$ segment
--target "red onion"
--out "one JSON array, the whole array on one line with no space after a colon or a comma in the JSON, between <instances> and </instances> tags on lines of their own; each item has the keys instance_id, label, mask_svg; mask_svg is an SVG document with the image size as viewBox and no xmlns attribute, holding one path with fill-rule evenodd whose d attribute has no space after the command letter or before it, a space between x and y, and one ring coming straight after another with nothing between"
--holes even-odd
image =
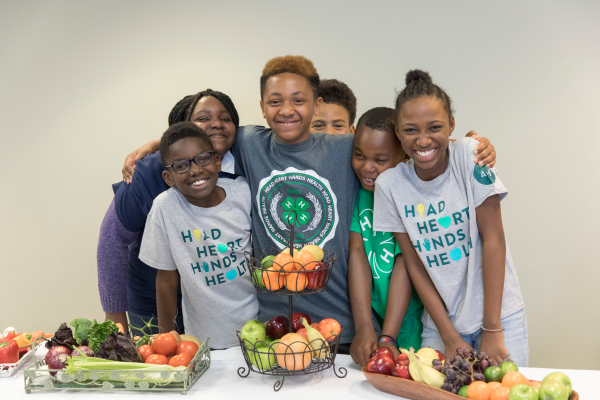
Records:
<instances>
[{"instance_id":1,"label":"red onion","mask_svg":"<svg viewBox=\"0 0 600 400\"><path fill-rule=\"evenodd\" d=\"M78 346L77 349L79 349L81 352L81 353L74 349L71 354L71 357L76 356L82 356L82 352L85 356L92 357L95 355L95 354L93 350L87 346Z\"/></svg>"},{"instance_id":2,"label":"red onion","mask_svg":"<svg viewBox=\"0 0 600 400\"><path fill-rule=\"evenodd\" d=\"M47 353L45 357L45 361L46 365L48 365L51 358L56 355L63 354L71 355L71 350L64 346L53 346Z\"/></svg>"},{"instance_id":3,"label":"red onion","mask_svg":"<svg viewBox=\"0 0 600 400\"><path fill-rule=\"evenodd\" d=\"M65 366L69 355L64 353L60 353L62 354L57 354L51 357L47 365L49 369L64 369ZM56 375L56 372L50 372L53 376Z\"/></svg>"}]
</instances>

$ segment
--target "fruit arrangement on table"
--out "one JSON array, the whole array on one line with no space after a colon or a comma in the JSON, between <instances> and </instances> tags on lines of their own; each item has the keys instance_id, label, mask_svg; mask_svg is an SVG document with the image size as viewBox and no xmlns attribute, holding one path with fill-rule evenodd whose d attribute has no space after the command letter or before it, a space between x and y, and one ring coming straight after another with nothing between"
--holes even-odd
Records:
<instances>
[{"instance_id":1,"label":"fruit arrangement on table","mask_svg":"<svg viewBox=\"0 0 600 400\"><path fill-rule=\"evenodd\" d=\"M102 323L81 318L72 321L69 326L64 322L50 340L45 339L48 351L44 357L37 359L34 365L25 371L25 387L27 394L33 390L52 390L62 388L84 390L96 390L101 389L178 391L185 394L189 388L204 372L210 365L210 351L207 338L202 344L198 339L188 335L178 335L176 331L151 336L149 330L154 327L149 320L141 330L130 325L131 330L138 330L141 335L133 338L121 325L109 320Z\"/></svg>"},{"instance_id":2,"label":"fruit arrangement on table","mask_svg":"<svg viewBox=\"0 0 600 400\"><path fill-rule=\"evenodd\" d=\"M371 354L367 367L363 367L363 373L376 389L410 399L439 400L466 398L477 400L578 400L578 394L572 390L571 380L562 372L554 372L548 375L541 381L531 381L518 371L518 366L509 360L499 365L483 352L479 353L475 350L469 350L464 347L459 348L455 356L447 360L440 351L425 347L416 352L400 348L401 354L394 360L392 351L387 348L379 348Z\"/></svg>"}]
</instances>

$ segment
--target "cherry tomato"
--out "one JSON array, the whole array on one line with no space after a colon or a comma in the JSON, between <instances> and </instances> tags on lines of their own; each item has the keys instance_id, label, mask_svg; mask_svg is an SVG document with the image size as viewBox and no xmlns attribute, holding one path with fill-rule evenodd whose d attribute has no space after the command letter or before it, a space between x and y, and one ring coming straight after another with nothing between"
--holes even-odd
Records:
<instances>
[{"instance_id":1,"label":"cherry tomato","mask_svg":"<svg viewBox=\"0 0 600 400\"><path fill-rule=\"evenodd\" d=\"M199 346L195 343L191 341L181 341L177 346L176 351L176 355L178 355L184 352L187 353L192 356L192 358L195 356L199 348Z\"/></svg>"},{"instance_id":2,"label":"cherry tomato","mask_svg":"<svg viewBox=\"0 0 600 400\"><path fill-rule=\"evenodd\" d=\"M161 354L152 354L148 356L148 357L145 361L145 363L153 364L164 365L168 363L168 360L166 356Z\"/></svg>"},{"instance_id":3,"label":"cherry tomato","mask_svg":"<svg viewBox=\"0 0 600 400\"><path fill-rule=\"evenodd\" d=\"M148 357L149 356L155 354L157 354L156 353L152 346L148 345L142 345L137 349L144 362L145 362Z\"/></svg>"},{"instance_id":4,"label":"cherry tomato","mask_svg":"<svg viewBox=\"0 0 600 400\"><path fill-rule=\"evenodd\" d=\"M181 354L173 356L169 361L168 364L169 365L174 367L185 366L187 367L191 361L193 357L189 354L186 352L182 352Z\"/></svg>"},{"instance_id":5,"label":"cherry tomato","mask_svg":"<svg viewBox=\"0 0 600 400\"><path fill-rule=\"evenodd\" d=\"M160 334L156 337L152 346L157 354L161 354L167 356L171 355L175 350L177 346L177 341L175 337L170 333L163 333L165 334Z\"/></svg>"}]
</instances>

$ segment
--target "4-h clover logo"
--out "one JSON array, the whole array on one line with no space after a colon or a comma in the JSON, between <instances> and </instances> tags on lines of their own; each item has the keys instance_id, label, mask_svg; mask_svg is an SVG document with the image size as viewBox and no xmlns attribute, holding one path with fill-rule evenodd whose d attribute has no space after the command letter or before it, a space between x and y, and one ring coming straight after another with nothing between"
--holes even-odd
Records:
<instances>
[{"instance_id":1,"label":"4-h clover logo","mask_svg":"<svg viewBox=\"0 0 600 400\"><path fill-rule=\"evenodd\" d=\"M291 224L296 223L296 226L304 225L310 221L310 214L306 211L309 207L309 203L302 197L298 197L295 201L291 197L287 197L283 203L282 206L285 211L282 216L284 220L286 220Z\"/></svg>"}]
</instances>

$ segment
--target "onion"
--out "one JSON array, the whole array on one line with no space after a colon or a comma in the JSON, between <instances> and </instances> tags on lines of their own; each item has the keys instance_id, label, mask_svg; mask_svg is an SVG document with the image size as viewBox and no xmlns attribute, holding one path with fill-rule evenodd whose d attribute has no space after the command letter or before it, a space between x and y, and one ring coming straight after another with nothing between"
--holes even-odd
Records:
<instances>
[{"instance_id":1,"label":"onion","mask_svg":"<svg viewBox=\"0 0 600 400\"><path fill-rule=\"evenodd\" d=\"M59 353L61 354L56 354L50 358L50 359L47 365L49 369L64 369L65 366L68 359L69 355L64 353ZM51 371L50 374L54 376L57 373Z\"/></svg>"},{"instance_id":2,"label":"onion","mask_svg":"<svg viewBox=\"0 0 600 400\"><path fill-rule=\"evenodd\" d=\"M50 349L47 353L45 357L45 361L46 365L48 365L51 358L56 355L63 354L71 355L71 350L64 346L55 346Z\"/></svg>"},{"instance_id":3,"label":"onion","mask_svg":"<svg viewBox=\"0 0 600 400\"><path fill-rule=\"evenodd\" d=\"M86 356L91 357L93 357L95 354L93 350L87 346L78 346L77 349L79 349L81 352L80 354L77 350L74 349L71 354L71 357L75 356L79 356L83 355L81 354L82 353Z\"/></svg>"}]
</instances>

